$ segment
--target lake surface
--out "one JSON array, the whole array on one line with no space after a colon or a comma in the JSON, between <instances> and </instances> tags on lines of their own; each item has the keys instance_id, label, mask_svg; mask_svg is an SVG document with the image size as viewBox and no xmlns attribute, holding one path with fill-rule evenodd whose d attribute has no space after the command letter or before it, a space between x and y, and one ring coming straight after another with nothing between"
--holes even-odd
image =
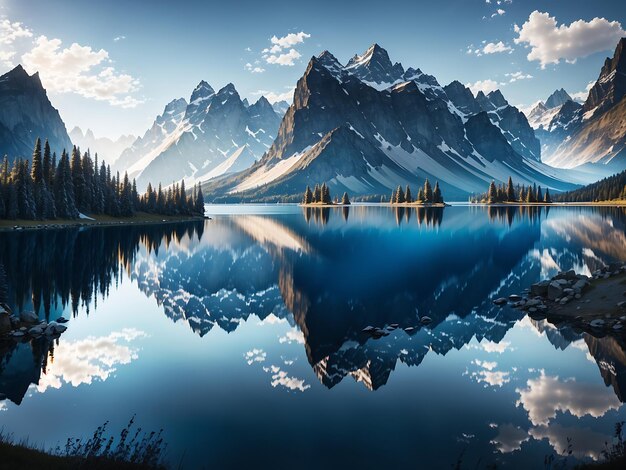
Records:
<instances>
[{"instance_id":1,"label":"lake surface","mask_svg":"<svg viewBox=\"0 0 626 470\"><path fill-rule=\"evenodd\" d=\"M206 207L213 220L186 224L0 233L0 257L8 276L8 301L14 310L37 310L42 318L69 317L68 329L54 345L44 340L1 347L0 356L0 428L51 448L71 437L88 436L107 420L112 430L120 430L133 415L144 430L163 429L170 461L185 468L373 468L449 468L460 459L464 468L483 468L491 463L508 468L542 468L545 455L564 452L570 438L573 459L598 459L617 422L626 418L626 353L623 344L610 337L599 338L532 320L513 308L493 306L492 299L520 292L532 283L569 268L587 274L611 261L626 261L626 214L622 209L557 207L546 209L493 208L460 206L420 211L356 205L348 209L305 209L290 205ZM388 335L376 340L361 331L367 326L384 327L396 324ZM420 316L432 317L432 324L421 326Z\"/></svg>"}]
</instances>

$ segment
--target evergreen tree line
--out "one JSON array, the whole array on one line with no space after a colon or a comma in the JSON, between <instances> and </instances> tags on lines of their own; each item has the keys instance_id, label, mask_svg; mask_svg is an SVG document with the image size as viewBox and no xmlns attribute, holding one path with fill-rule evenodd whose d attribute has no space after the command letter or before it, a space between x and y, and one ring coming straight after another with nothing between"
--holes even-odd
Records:
<instances>
[{"instance_id":1,"label":"evergreen tree line","mask_svg":"<svg viewBox=\"0 0 626 470\"><path fill-rule=\"evenodd\" d=\"M322 185L316 184L313 190L307 184L302 201L303 204L313 204L317 203L322 204L333 204L333 200L331 196L330 190L325 182ZM341 204L346 205L350 205L350 200L347 192L344 192L341 200ZM339 200L335 199L335 203L339 204Z\"/></svg>"},{"instance_id":2,"label":"evergreen tree line","mask_svg":"<svg viewBox=\"0 0 626 470\"><path fill-rule=\"evenodd\" d=\"M488 204L513 202L526 203L552 203L552 199L548 188L543 192L542 187L535 184L527 186L514 185L511 177L509 176L506 186L502 184L496 185L494 181L491 182L487 192L479 195L474 195L470 197L470 202L477 203L486 203Z\"/></svg>"},{"instance_id":3,"label":"evergreen tree line","mask_svg":"<svg viewBox=\"0 0 626 470\"><path fill-rule=\"evenodd\" d=\"M423 188L419 188L416 196L414 199L409 185L407 185L405 190L399 185L395 191L393 191L390 200L391 204L411 203L415 202L419 203L432 204L442 203L444 202L438 181L437 181L433 189L428 179L426 179Z\"/></svg>"},{"instance_id":4,"label":"evergreen tree line","mask_svg":"<svg viewBox=\"0 0 626 470\"><path fill-rule=\"evenodd\" d=\"M562 202L591 202L617 200L626 200L626 170L579 189L560 194L554 199Z\"/></svg>"},{"instance_id":5,"label":"evergreen tree line","mask_svg":"<svg viewBox=\"0 0 626 470\"><path fill-rule=\"evenodd\" d=\"M139 211L163 215L204 215L204 199L200 187L194 187L192 194L187 196L184 181L165 190L160 185L155 191L150 184L145 194L138 194L135 180L130 181L126 173L122 179L118 173L112 176L110 167L103 162L99 164L97 154L93 160L88 151L82 155L79 148L74 147L70 156L64 151L59 159L51 152L47 139L42 150L41 140L37 138L31 161L24 159L16 159L11 166L6 155L0 168L0 219L46 220L55 219L77 219L82 214L98 215L102 214L117 217L128 217Z\"/></svg>"}]
</instances>

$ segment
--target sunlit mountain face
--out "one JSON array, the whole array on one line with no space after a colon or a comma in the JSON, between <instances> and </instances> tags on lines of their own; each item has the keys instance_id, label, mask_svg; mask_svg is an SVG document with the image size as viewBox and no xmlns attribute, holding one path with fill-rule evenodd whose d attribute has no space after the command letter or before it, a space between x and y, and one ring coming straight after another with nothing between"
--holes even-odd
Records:
<instances>
[{"instance_id":1,"label":"sunlit mountain face","mask_svg":"<svg viewBox=\"0 0 626 470\"><path fill-rule=\"evenodd\" d=\"M389 207L355 205L348 209L305 209L295 206L242 206L204 222L128 228L100 228L0 234L0 260L7 274L5 302L15 311L34 310L43 318L69 317L68 330L57 342L5 343L0 348L0 420L19 436L27 419L44 414L50 422L32 436L45 442L60 435L86 435L107 419L122 422L133 415L164 429L174 455L188 454L190 469L207 459L218 466L231 461L235 436L261 460L281 451L294 460L312 441L328 450L322 456L311 453L309 466L373 462L366 449L377 443L374 463L404 465L417 458L426 465L452 464L462 452L468 462L479 460L521 468L539 465L547 453L560 453L571 436L574 450L570 460L598 459L615 422L624 418L626 346L622 337L598 337L524 317L524 312L495 306L492 299L520 293L532 283L567 269L588 274L610 261L625 260L626 214L620 209L580 208L483 208L458 206L441 209L397 209ZM59 400L81 410L97 401L83 416L60 424ZM413 446L420 441L419 452L389 454L385 449ZM438 426L419 426L437 416ZM288 418L297 413L306 427ZM272 442L258 442L264 432ZM242 456L234 464L252 463Z\"/></svg>"}]
</instances>

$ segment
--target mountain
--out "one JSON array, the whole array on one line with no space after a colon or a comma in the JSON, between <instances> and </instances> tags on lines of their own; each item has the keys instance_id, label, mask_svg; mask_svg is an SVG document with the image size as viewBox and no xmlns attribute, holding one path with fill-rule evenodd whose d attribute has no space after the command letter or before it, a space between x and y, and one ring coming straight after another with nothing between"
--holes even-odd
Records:
<instances>
[{"instance_id":1,"label":"mountain","mask_svg":"<svg viewBox=\"0 0 626 470\"><path fill-rule=\"evenodd\" d=\"M193 91L188 104L184 99L175 100L168 104L163 114L157 118L150 130L120 157L117 169L129 172L129 176L136 178L139 188L145 188L149 182L167 184L185 178L192 182L211 173L232 157L241 149L235 168L241 169L242 162L250 163L250 153L256 159L265 153L273 141L280 122L280 117L264 96L251 105L242 100L231 83L216 92L206 81L201 81Z\"/></svg>"},{"instance_id":2,"label":"mountain","mask_svg":"<svg viewBox=\"0 0 626 470\"><path fill-rule=\"evenodd\" d=\"M74 127L69 135L73 143L84 151L89 149L92 155L97 153L100 159L106 161L107 164L113 165L120 156L122 152L133 144L137 138L132 135L123 135L114 140L106 137L102 137L96 138L93 132L89 128L85 133L78 127Z\"/></svg>"},{"instance_id":3,"label":"mountain","mask_svg":"<svg viewBox=\"0 0 626 470\"><path fill-rule=\"evenodd\" d=\"M598 78L581 108L567 110L567 119L558 115L552 120L559 118L562 127L567 127L566 132L559 136L560 142L553 151L544 156L544 162L557 167L570 168L586 164L594 164L598 167L607 167L614 172L626 169L626 38L621 38L612 57L606 59Z\"/></svg>"},{"instance_id":4,"label":"mountain","mask_svg":"<svg viewBox=\"0 0 626 470\"><path fill-rule=\"evenodd\" d=\"M422 185L425 178L440 181L445 197L465 199L470 192L483 191L492 179L504 182L510 175L521 184L537 183L558 191L572 186L557 177L557 171L541 164L539 144L523 113L508 104L500 92L474 96L459 83L451 84L447 92L434 77L412 68L404 71L401 65L392 63L385 50L374 44L364 54L355 56L344 68L328 50L311 59L303 76L297 83L293 103L285 114L276 138L269 150L257 164L242 173L205 184L206 194L215 199L264 200L297 199L306 185L326 182L336 196L345 191L353 195L387 194L398 185Z\"/></svg>"},{"instance_id":5,"label":"mountain","mask_svg":"<svg viewBox=\"0 0 626 470\"><path fill-rule=\"evenodd\" d=\"M59 155L64 149L71 150L72 143L58 111L53 107L41 82L38 73L29 75L24 69L20 64L12 70L0 77L0 155L8 155L11 160L17 157L31 157L37 136L43 140L48 139L51 149Z\"/></svg>"},{"instance_id":6,"label":"mountain","mask_svg":"<svg viewBox=\"0 0 626 470\"><path fill-rule=\"evenodd\" d=\"M289 108L290 104L286 101L280 101L273 103L272 106L275 112L281 116L285 116L284 115Z\"/></svg>"},{"instance_id":7,"label":"mountain","mask_svg":"<svg viewBox=\"0 0 626 470\"><path fill-rule=\"evenodd\" d=\"M564 104L568 101L573 101L569 94L562 88L554 91L548 98L545 103L546 109L552 109L560 106Z\"/></svg>"},{"instance_id":8,"label":"mountain","mask_svg":"<svg viewBox=\"0 0 626 470\"><path fill-rule=\"evenodd\" d=\"M176 129L182 121L187 105L186 99L180 98L172 101L166 105L163 114L157 117L152 126L146 132L143 137L138 137L130 147L123 151L119 158L113 165L113 169L121 172L128 171L130 177L133 178L137 176L145 166L157 156L169 143L169 138Z\"/></svg>"}]
</instances>

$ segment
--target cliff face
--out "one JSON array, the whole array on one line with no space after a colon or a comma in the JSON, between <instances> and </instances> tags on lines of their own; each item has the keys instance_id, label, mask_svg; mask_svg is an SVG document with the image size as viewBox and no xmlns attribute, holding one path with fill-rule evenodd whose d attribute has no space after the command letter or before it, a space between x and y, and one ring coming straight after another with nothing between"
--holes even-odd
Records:
<instances>
[{"instance_id":1,"label":"cliff face","mask_svg":"<svg viewBox=\"0 0 626 470\"><path fill-rule=\"evenodd\" d=\"M58 112L52 105L48 98L37 73L30 75L20 65L0 77L0 155L7 155L12 160L17 157L31 157L35 140L39 137L43 140L48 139L52 150L59 154L65 149L70 150L72 145L65 126Z\"/></svg>"}]
</instances>

